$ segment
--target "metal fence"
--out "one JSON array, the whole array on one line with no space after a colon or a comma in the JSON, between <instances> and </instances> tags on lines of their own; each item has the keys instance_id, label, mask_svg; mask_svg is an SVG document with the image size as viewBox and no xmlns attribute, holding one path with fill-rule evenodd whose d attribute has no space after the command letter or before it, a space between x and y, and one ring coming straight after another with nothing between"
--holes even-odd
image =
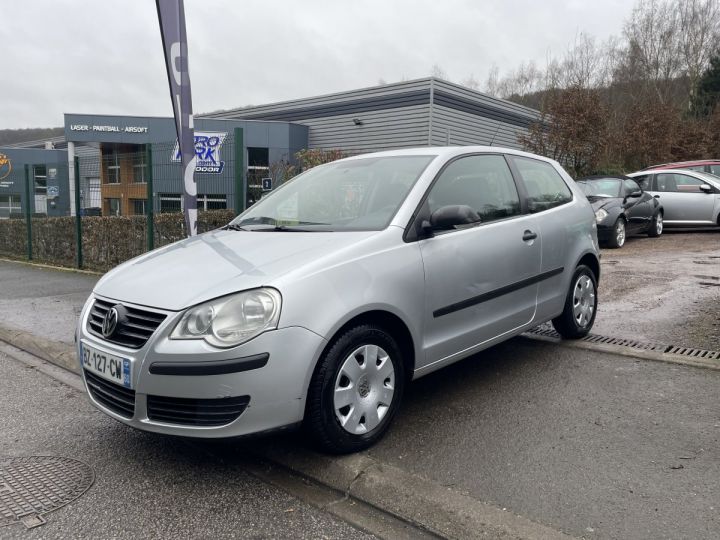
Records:
<instances>
[{"instance_id":1,"label":"metal fence","mask_svg":"<svg viewBox=\"0 0 720 540\"><path fill-rule=\"evenodd\" d=\"M66 163L32 165L12 171L15 193L3 196L0 190L0 255L104 271L143 253L186 237L183 209L183 191L182 168L176 142L146 145L107 145L76 157L72 167ZM222 140L212 137L196 143L197 163L195 175L198 197L198 233L226 225L233 217L306 167L316 165L326 158L336 159L345 154L331 150L326 156L321 149L298 153L299 162L290 155L269 163L268 154L244 148L242 140L234 141L232 132Z\"/></svg>"}]
</instances>

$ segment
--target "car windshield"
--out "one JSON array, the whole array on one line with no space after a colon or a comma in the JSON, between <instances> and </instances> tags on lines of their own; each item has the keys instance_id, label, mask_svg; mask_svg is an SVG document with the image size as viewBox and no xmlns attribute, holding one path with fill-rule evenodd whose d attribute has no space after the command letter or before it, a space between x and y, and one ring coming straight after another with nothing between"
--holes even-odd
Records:
<instances>
[{"instance_id":1,"label":"car windshield","mask_svg":"<svg viewBox=\"0 0 720 540\"><path fill-rule=\"evenodd\" d=\"M233 220L227 228L260 231L286 230L319 231L380 230L388 226L392 218L416 181L435 156L414 155L365 158L336 162L316 167L294 178L260 201Z\"/></svg>"},{"instance_id":2,"label":"car windshield","mask_svg":"<svg viewBox=\"0 0 720 540\"><path fill-rule=\"evenodd\" d=\"M713 185L717 186L717 185L720 181L720 177L714 174L703 172L697 172L697 173L703 180L708 181Z\"/></svg>"},{"instance_id":3,"label":"car windshield","mask_svg":"<svg viewBox=\"0 0 720 540\"><path fill-rule=\"evenodd\" d=\"M599 179L585 180L581 180L577 182L578 187L584 192L586 196L605 197L619 197L622 184L622 180L615 178L597 178Z\"/></svg>"}]
</instances>

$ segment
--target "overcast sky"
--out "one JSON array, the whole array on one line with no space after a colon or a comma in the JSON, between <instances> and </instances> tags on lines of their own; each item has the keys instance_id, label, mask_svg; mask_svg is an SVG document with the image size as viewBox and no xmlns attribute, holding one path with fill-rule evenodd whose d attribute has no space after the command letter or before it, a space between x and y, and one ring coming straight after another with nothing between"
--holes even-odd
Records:
<instances>
[{"instance_id":1,"label":"overcast sky","mask_svg":"<svg viewBox=\"0 0 720 540\"><path fill-rule=\"evenodd\" d=\"M260 104L377 85L379 79L389 82L428 76L436 63L457 83L472 75L483 84L492 65L497 64L503 74L532 59L542 67L549 53L560 55L582 31L601 39L620 34L624 19L629 15L634 1L535 0L296 0L185 0L194 109L197 113L252 104ZM5 3L0 28L2 76L0 80L0 128L62 126L64 112L159 116L172 114L154 0L15 0Z\"/></svg>"}]
</instances>

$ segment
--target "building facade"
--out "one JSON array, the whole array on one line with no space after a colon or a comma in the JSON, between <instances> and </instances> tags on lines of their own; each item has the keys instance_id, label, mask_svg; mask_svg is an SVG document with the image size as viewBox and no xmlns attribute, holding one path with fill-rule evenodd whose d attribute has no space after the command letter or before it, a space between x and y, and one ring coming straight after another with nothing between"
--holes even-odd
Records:
<instances>
[{"instance_id":1,"label":"building facade","mask_svg":"<svg viewBox=\"0 0 720 540\"><path fill-rule=\"evenodd\" d=\"M331 149L353 154L406 147L460 145L484 145L520 148L519 136L528 132L529 126L540 119L538 111L432 77L369 88L201 115L195 118L196 175L199 209L232 208L238 213L259 198L267 187L278 183L273 164L294 163L296 153L303 149ZM182 204L182 175L173 118L81 114L66 114L64 120L65 136L51 141L35 141L0 150L22 168L26 162L33 172L32 211L49 215L74 215L76 211L88 215L136 215L146 213L150 193L155 212L179 211ZM19 183L2 179L2 160L0 156L0 217L19 212L18 204L24 209L24 195L16 189ZM79 179L79 209L75 208L75 182L76 166ZM59 184L48 192L44 185L43 173L49 185ZM37 154L18 154L20 146ZM64 177L51 180L50 172Z\"/></svg>"},{"instance_id":2,"label":"building facade","mask_svg":"<svg viewBox=\"0 0 720 540\"><path fill-rule=\"evenodd\" d=\"M532 123L538 121L540 116L538 111L436 78L421 79L314 97L214 113L203 117L213 118L268 120L295 122L309 127L308 142L309 148L340 149L350 153L357 153L405 147L459 145L491 145L520 149L519 136L526 133Z\"/></svg>"}]
</instances>

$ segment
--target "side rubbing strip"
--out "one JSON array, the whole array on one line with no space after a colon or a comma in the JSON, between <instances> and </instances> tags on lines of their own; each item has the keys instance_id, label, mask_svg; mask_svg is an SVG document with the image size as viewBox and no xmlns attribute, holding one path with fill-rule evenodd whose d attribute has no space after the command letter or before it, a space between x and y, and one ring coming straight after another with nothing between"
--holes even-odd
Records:
<instances>
[{"instance_id":1,"label":"side rubbing strip","mask_svg":"<svg viewBox=\"0 0 720 540\"><path fill-rule=\"evenodd\" d=\"M560 267L537 275L482 294L447 306L434 311L432 316L436 318L488 301L540 282L560 274L564 271L564 267Z\"/></svg>"}]
</instances>

